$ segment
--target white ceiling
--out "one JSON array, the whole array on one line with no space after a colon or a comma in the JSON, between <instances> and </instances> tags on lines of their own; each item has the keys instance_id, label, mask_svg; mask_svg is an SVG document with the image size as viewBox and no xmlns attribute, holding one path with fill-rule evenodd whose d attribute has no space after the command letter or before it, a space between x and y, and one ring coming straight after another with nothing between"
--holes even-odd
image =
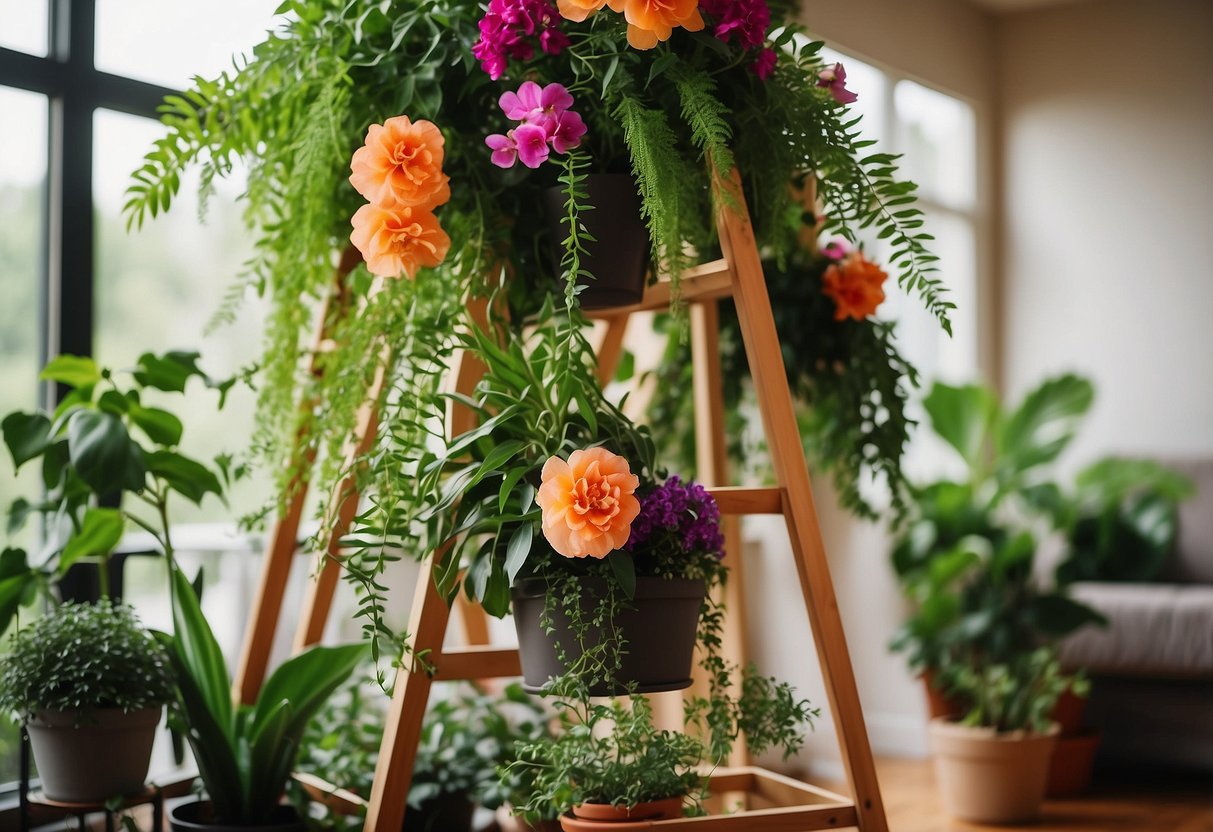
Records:
<instances>
[{"instance_id":1,"label":"white ceiling","mask_svg":"<svg viewBox=\"0 0 1213 832\"><path fill-rule=\"evenodd\" d=\"M987 10L999 14L1008 14L1024 10L1069 4L1085 0L971 0L974 4Z\"/></svg>"}]
</instances>

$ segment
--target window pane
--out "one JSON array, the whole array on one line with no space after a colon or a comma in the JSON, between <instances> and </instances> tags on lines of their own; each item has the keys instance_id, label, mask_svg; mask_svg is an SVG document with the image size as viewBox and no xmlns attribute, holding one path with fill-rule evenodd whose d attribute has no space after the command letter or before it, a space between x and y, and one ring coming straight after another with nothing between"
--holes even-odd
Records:
<instances>
[{"instance_id":1,"label":"window pane","mask_svg":"<svg viewBox=\"0 0 1213 832\"><path fill-rule=\"evenodd\" d=\"M38 286L42 276L45 249L44 206L47 163L47 99L41 95L0 87L0 291L4 300L0 305L0 414L36 408L39 349L39 315ZM16 497L38 498L38 479L36 466L28 465L14 478L8 453L3 453L0 462L0 511L5 511ZM19 775L18 729L5 716L0 718L0 784L16 780ZM31 528L15 540L7 540L5 545L29 545ZM10 11L0 3L0 15Z\"/></svg>"},{"instance_id":2,"label":"window pane","mask_svg":"<svg viewBox=\"0 0 1213 832\"><path fill-rule=\"evenodd\" d=\"M48 52L49 26L49 0L0 0L0 46L45 57Z\"/></svg>"},{"instance_id":3,"label":"window pane","mask_svg":"<svg viewBox=\"0 0 1213 832\"><path fill-rule=\"evenodd\" d=\"M900 81L895 88L895 107L899 130L899 152L903 152L902 169L905 176L919 184L923 196L957 209L972 209L976 202L976 129L973 109L965 102L910 81Z\"/></svg>"},{"instance_id":4,"label":"window pane","mask_svg":"<svg viewBox=\"0 0 1213 832\"><path fill-rule=\"evenodd\" d=\"M95 115L94 182L97 220L96 321L95 352L102 365L121 369L132 365L141 353L185 349L201 351L203 369L216 378L226 378L255 359L261 331L258 306L246 302L236 323L206 335L211 321L253 251L234 200L243 187L241 180L218 180L203 223L199 218L197 172L183 176L179 194L171 211L145 223L142 230L127 231L120 210L131 173L164 128L152 120L101 110ZM248 433L235 427L252 423L252 394L237 384L222 413L217 410L217 393L191 383L185 403L178 396L164 401L183 417L186 429L183 450L207 462L219 452L241 452ZM258 505L233 497L231 511L208 499L200 509L178 500L174 517L177 521L234 520L233 514Z\"/></svg>"},{"instance_id":5,"label":"window pane","mask_svg":"<svg viewBox=\"0 0 1213 832\"><path fill-rule=\"evenodd\" d=\"M161 0L97 0L95 61L98 69L175 88L186 87L193 76L213 77L232 67L233 55L250 52L253 46L265 39L265 32L274 26L273 13L281 0L209 0L205 2L165 2Z\"/></svg>"}]
</instances>

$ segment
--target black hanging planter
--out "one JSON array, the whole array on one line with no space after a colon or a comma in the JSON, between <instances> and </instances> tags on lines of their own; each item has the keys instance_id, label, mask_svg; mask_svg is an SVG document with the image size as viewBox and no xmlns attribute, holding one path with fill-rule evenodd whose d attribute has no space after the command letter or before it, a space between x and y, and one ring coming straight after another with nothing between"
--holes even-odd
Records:
<instances>
[{"instance_id":1,"label":"black hanging planter","mask_svg":"<svg viewBox=\"0 0 1213 832\"><path fill-rule=\"evenodd\" d=\"M691 685L690 675L700 609L706 593L704 581L697 579L669 579L642 577L637 579L635 596L617 616L613 624L626 643L621 669L612 682L603 681L590 686L589 693L596 696L625 694L630 683L635 683L635 692L646 693L683 689ZM529 692L539 692L549 679L560 675L566 670L557 658L556 643L560 644L568 657L574 660L582 653L562 611L558 608L553 615L554 634L547 634L540 624L547 592L544 579L527 579L512 588L513 611L524 681L523 688ZM605 598L605 584L586 580L580 603L585 616L590 617ZM587 640L590 648L599 642L592 633Z\"/></svg>"},{"instance_id":2,"label":"black hanging planter","mask_svg":"<svg viewBox=\"0 0 1213 832\"><path fill-rule=\"evenodd\" d=\"M595 209L581 214L579 218L594 242L587 242L580 263L581 268L593 275L578 296L582 308L589 310L636 304L642 301L649 262L650 245L648 232L641 217L641 204L634 179L627 174L591 174L586 179L588 201ZM565 204L566 197L562 187L556 186L544 191L543 203L548 225L552 263L556 274L562 274L563 242L567 235Z\"/></svg>"}]
</instances>

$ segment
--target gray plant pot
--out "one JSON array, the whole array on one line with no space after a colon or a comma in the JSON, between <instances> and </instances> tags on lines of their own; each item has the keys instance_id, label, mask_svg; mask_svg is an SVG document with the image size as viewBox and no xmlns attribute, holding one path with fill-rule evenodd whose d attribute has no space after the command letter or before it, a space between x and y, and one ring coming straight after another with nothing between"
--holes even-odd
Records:
<instances>
[{"instance_id":1,"label":"gray plant pot","mask_svg":"<svg viewBox=\"0 0 1213 832\"><path fill-rule=\"evenodd\" d=\"M692 684L690 675L700 608L706 592L703 580L648 578L637 578L636 596L615 620L615 626L627 643L621 669L613 681L590 685L591 696L618 695L626 692L629 683L635 682L637 692L645 693L684 689ZM570 658L575 659L581 654L576 639L568 629L567 617L558 609L552 619L556 632L550 635L540 626L547 587L542 579L528 579L512 588L514 619L518 636L525 691L538 692L549 679L563 674L565 667L557 660L556 643L560 644ZM598 606L606 591L600 582L585 581L586 592L581 599L582 611L589 617ZM591 635L588 646L596 645L597 639Z\"/></svg>"},{"instance_id":2,"label":"gray plant pot","mask_svg":"<svg viewBox=\"0 0 1213 832\"><path fill-rule=\"evenodd\" d=\"M305 832L306 826L293 807L286 805L279 806L273 817L268 823L259 825L237 825L218 823L212 820L211 805L209 801L193 800L175 805L170 811L170 829L174 832Z\"/></svg>"},{"instance_id":3,"label":"gray plant pot","mask_svg":"<svg viewBox=\"0 0 1213 832\"><path fill-rule=\"evenodd\" d=\"M141 792L144 788L153 744L162 709L155 706L126 713L119 709L98 709L83 715L75 711L40 711L31 716L27 725L34 757L44 792L49 799L64 802L91 803Z\"/></svg>"}]
</instances>

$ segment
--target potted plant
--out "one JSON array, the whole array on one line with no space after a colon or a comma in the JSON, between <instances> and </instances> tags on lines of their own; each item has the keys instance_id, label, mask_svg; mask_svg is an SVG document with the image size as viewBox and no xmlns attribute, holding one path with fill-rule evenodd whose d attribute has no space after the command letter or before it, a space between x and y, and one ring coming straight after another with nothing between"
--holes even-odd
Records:
<instances>
[{"instance_id":1,"label":"potted plant","mask_svg":"<svg viewBox=\"0 0 1213 832\"><path fill-rule=\"evenodd\" d=\"M138 793L144 788L155 732L171 689L167 656L140 623L129 606L104 599L95 604L68 603L53 608L11 637L10 650L0 661L0 708L17 712L26 725L43 790L51 800L75 803L97 803Z\"/></svg>"},{"instance_id":2,"label":"potted plant","mask_svg":"<svg viewBox=\"0 0 1213 832\"><path fill-rule=\"evenodd\" d=\"M441 691L427 712L413 769L405 823L408 829L460 832L470 829L475 806L498 809L510 798L512 782L498 778L498 767L515 759L515 745L523 741L537 741L549 737L547 712L515 682L498 694L486 693L469 684ZM370 793L386 718L383 698L375 674L362 674L346 686L314 717L304 736L297 768L364 797ZM302 813L316 819L324 828L361 829L362 817L330 814L303 789L294 788L291 799Z\"/></svg>"},{"instance_id":3,"label":"potted plant","mask_svg":"<svg viewBox=\"0 0 1213 832\"><path fill-rule=\"evenodd\" d=\"M744 731L751 750L759 753L769 748L781 748L786 758L803 744L803 732L817 714L787 686L748 670L739 696L727 700L694 698L687 704L688 728L684 731L659 730L654 726L650 701L641 694L593 702L586 698L558 698L561 730L554 739L519 744L517 760L505 767L504 774L521 778L527 789L519 789L516 807L528 820L557 813L565 832L584 832L606 824L625 829L627 823L682 817L685 812L697 813L706 789L705 770L723 762L739 733Z\"/></svg>"},{"instance_id":4,"label":"potted plant","mask_svg":"<svg viewBox=\"0 0 1213 832\"><path fill-rule=\"evenodd\" d=\"M177 677L177 690L169 712L170 723L186 737L192 751L207 798L178 804L170 812L170 826L176 832L301 832L305 826L292 807L281 802L307 725L329 697L364 659L366 649L360 644L337 647L316 646L282 663L267 679L253 705L232 705L231 682L219 647L203 614L194 588L170 558L170 589L173 608L174 634L156 633L165 648Z\"/></svg>"},{"instance_id":5,"label":"potted plant","mask_svg":"<svg viewBox=\"0 0 1213 832\"><path fill-rule=\"evenodd\" d=\"M1005 663L991 663L975 656L969 661L949 665L944 672L945 684L972 705L960 721L942 716L930 722L930 737L939 787L945 808L954 817L975 822L1006 823L1026 821L1038 816L1051 758L1059 729L1049 718L1059 696L1070 682L1062 675L1054 652L1046 647L1013 657Z\"/></svg>"}]
</instances>

